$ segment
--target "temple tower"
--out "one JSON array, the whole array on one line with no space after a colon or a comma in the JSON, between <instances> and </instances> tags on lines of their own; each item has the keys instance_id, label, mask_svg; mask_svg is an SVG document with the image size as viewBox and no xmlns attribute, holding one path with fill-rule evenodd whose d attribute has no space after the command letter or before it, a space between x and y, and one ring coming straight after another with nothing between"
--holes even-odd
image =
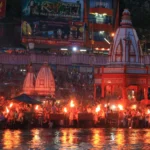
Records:
<instances>
[{"instance_id":1,"label":"temple tower","mask_svg":"<svg viewBox=\"0 0 150 150\"><path fill-rule=\"evenodd\" d=\"M29 95L32 95L34 92L35 76L33 72L31 64L28 69L28 72L24 80L23 87L23 92Z\"/></svg>"},{"instance_id":2,"label":"temple tower","mask_svg":"<svg viewBox=\"0 0 150 150\"><path fill-rule=\"evenodd\" d=\"M97 92L96 90L98 86L101 90L101 97L105 99L107 102L119 100L119 102L124 103L124 105L128 105L130 103L142 100L143 99L148 99L148 91L149 73L148 69L143 62L143 57L142 50L140 44L139 39L135 30L132 25L132 23L129 10L125 9L123 12L122 16L122 20L119 27L116 32L112 43L110 49L108 64L99 68L95 68L95 73L94 96L95 98Z\"/></svg>"},{"instance_id":3,"label":"temple tower","mask_svg":"<svg viewBox=\"0 0 150 150\"><path fill-rule=\"evenodd\" d=\"M109 64L114 65L112 64L119 65L117 64L130 65L143 65L142 57L143 57L142 51L140 45L139 39L135 30L132 25L132 23L130 13L128 9L125 9L123 12L122 16L122 20L120 24L121 26L117 29L116 34L115 34L113 43L112 43L109 55Z\"/></svg>"},{"instance_id":4,"label":"temple tower","mask_svg":"<svg viewBox=\"0 0 150 150\"><path fill-rule=\"evenodd\" d=\"M48 65L48 63L44 63L44 64L41 68L37 76L36 82L35 85L35 93L36 91L38 95L42 95L46 96L47 95L51 95L51 96L55 95L55 82L51 69Z\"/></svg>"}]
</instances>

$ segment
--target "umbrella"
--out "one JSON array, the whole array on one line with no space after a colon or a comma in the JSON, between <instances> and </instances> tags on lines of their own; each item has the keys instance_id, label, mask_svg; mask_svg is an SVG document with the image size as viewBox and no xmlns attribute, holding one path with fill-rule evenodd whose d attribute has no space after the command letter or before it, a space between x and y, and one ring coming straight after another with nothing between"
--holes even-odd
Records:
<instances>
[{"instance_id":1,"label":"umbrella","mask_svg":"<svg viewBox=\"0 0 150 150\"><path fill-rule=\"evenodd\" d=\"M41 104L41 102L36 100L32 98L26 94L22 94L18 96L13 98L12 99L22 102L29 104Z\"/></svg>"}]
</instances>

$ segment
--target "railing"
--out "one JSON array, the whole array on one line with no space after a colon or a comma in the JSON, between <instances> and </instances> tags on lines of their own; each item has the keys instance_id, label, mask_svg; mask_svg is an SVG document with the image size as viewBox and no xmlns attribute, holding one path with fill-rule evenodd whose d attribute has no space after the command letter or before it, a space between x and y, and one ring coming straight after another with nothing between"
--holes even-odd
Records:
<instances>
[{"instance_id":1,"label":"railing","mask_svg":"<svg viewBox=\"0 0 150 150\"><path fill-rule=\"evenodd\" d=\"M54 55L50 55L36 54L20 55L8 54L0 54L0 63L3 64L8 64L17 65L28 64L32 62L32 63L37 64L42 64L44 62L48 62L49 64L64 65L80 64L87 65L105 65L107 62L107 56L96 56L85 54L77 54L70 56L63 56L57 55L59 56Z\"/></svg>"},{"instance_id":2,"label":"railing","mask_svg":"<svg viewBox=\"0 0 150 150\"><path fill-rule=\"evenodd\" d=\"M101 66L106 65L108 60L108 56L101 55L97 55L81 54L73 54L70 56L51 55L35 54L25 54L27 55L21 54L16 55L14 54L8 54L2 53L4 54L0 54L0 64L4 64L21 65L25 65L31 63L31 62L35 64L41 64L46 61L47 62L50 64L63 65L81 64L86 65L90 65L90 66L94 65ZM150 56L144 56L144 64L149 65L150 65ZM145 70L134 70L135 71L140 73L141 72L145 73ZM129 73L133 72L133 68L132 70L130 70L128 68L127 72ZM150 74L150 71L149 72Z\"/></svg>"}]
</instances>

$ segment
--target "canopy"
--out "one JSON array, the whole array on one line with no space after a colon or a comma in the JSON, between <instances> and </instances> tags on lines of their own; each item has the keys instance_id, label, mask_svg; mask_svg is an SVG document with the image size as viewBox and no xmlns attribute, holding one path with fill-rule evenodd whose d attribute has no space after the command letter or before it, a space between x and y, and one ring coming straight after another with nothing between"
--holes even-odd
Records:
<instances>
[{"instance_id":1,"label":"canopy","mask_svg":"<svg viewBox=\"0 0 150 150\"><path fill-rule=\"evenodd\" d=\"M12 99L22 102L29 104L41 104L41 102L36 100L25 94L22 94L18 96L13 98Z\"/></svg>"}]
</instances>

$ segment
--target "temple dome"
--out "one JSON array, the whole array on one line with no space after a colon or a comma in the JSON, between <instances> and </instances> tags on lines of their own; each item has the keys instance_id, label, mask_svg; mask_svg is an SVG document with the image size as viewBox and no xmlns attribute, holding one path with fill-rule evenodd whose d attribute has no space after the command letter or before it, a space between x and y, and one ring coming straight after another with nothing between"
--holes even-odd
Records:
<instances>
[{"instance_id":1,"label":"temple dome","mask_svg":"<svg viewBox=\"0 0 150 150\"><path fill-rule=\"evenodd\" d=\"M117 29L117 30L115 34L113 42L110 49L109 58L109 64L125 64L130 65L128 64L135 65L143 65L143 61L142 60L143 56L140 44L139 39L135 30L132 26L132 23L129 10L127 9L125 9L123 13L122 20L120 24L122 25Z\"/></svg>"},{"instance_id":2,"label":"temple dome","mask_svg":"<svg viewBox=\"0 0 150 150\"><path fill-rule=\"evenodd\" d=\"M48 63L44 63L44 64L41 68L37 76L36 82L35 85L35 91L36 91L38 95L55 95L55 82L51 69L48 65Z\"/></svg>"},{"instance_id":3,"label":"temple dome","mask_svg":"<svg viewBox=\"0 0 150 150\"><path fill-rule=\"evenodd\" d=\"M34 90L35 76L32 69L32 66L29 66L27 75L26 76L24 80L23 87L23 93L29 94L29 95L33 94Z\"/></svg>"}]
</instances>

